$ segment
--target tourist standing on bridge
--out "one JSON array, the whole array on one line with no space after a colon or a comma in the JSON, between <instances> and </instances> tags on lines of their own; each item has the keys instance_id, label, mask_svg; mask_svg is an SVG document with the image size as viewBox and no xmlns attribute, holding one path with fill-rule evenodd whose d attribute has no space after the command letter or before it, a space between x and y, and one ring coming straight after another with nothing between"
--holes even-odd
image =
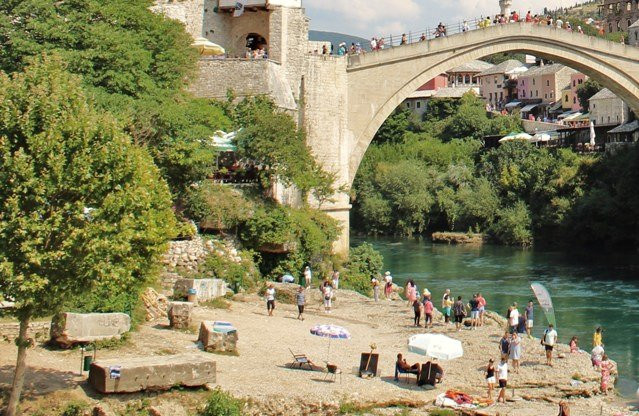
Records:
<instances>
[{"instance_id":1,"label":"tourist standing on bridge","mask_svg":"<svg viewBox=\"0 0 639 416\"><path fill-rule=\"evenodd\" d=\"M531 14L531 11L529 10L526 15L525 18L525 22L529 23L533 21L533 18Z\"/></svg>"},{"instance_id":2,"label":"tourist standing on bridge","mask_svg":"<svg viewBox=\"0 0 639 416\"><path fill-rule=\"evenodd\" d=\"M370 42L371 51L376 51L377 49L377 39L374 37L373 37Z\"/></svg>"},{"instance_id":3,"label":"tourist standing on bridge","mask_svg":"<svg viewBox=\"0 0 639 416\"><path fill-rule=\"evenodd\" d=\"M468 22L465 20L464 19L462 30L462 32L466 32L470 30L470 28Z\"/></svg>"},{"instance_id":4,"label":"tourist standing on bridge","mask_svg":"<svg viewBox=\"0 0 639 416\"><path fill-rule=\"evenodd\" d=\"M422 34L419 40L421 41L419 42L423 42L427 40L427 38L425 34L426 33L422 33Z\"/></svg>"},{"instance_id":5,"label":"tourist standing on bridge","mask_svg":"<svg viewBox=\"0 0 639 416\"><path fill-rule=\"evenodd\" d=\"M406 45L408 43L406 34L402 34L400 45Z\"/></svg>"}]
</instances>

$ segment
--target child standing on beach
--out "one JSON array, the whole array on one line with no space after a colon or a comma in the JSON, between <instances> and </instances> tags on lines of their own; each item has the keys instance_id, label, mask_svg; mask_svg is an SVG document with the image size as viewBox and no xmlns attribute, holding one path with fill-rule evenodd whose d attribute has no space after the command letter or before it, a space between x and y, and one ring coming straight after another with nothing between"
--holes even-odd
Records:
<instances>
[{"instance_id":1,"label":"child standing on beach","mask_svg":"<svg viewBox=\"0 0 639 416\"><path fill-rule=\"evenodd\" d=\"M488 399L492 401L492 393L496 382L495 373L494 360L490 359L486 369L486 380L488 388Z\"/></svg>"},{"instance_id":2,"label":"child standing on beach","mask_svg":"<svg viewBox=\"0 0 639 416\"><path fill-rule=\"evenodd\" d=\"M420 325L422 304L417 300L413 301L414 319L414 323L415 327Z\"/></svg>"},{"instance_id":3,"label":"child standing on beach","mask_svg":"<svg viewBox=\"0 0 639 416\"><path fill-rule=\"evenodd\" d=\"M274 285L271 281L267 284L267 288L265 293L265 297L267 304L267 311L269 316L273 316L273 312L275 308L275 290Z\"/></svg>"},{"instance_id":4,"label":"child standing on beach","mask_svg":"<svg viewBox=\"0 0 639 416\"><path fill-rule=\"evenodd\" d=\"M427 328L432 327L433 315L434 306L431 300L431 296L427 296L425 300L423 305L425 318L425 328Z\"/></svg>"},{"instance_id":5,"label":"child standing on beach","mask_svg":"<svg viewBox=\"0 0 639 416\"><path fill-rule=\"evenodd\" d=\"M296 301L298 308L298 315L297 319L303 321L304 319L303 315L304 311L305 303L305 298L304 287L300 285L300 286L296 295Z\"/></svg>"}]
</instances>

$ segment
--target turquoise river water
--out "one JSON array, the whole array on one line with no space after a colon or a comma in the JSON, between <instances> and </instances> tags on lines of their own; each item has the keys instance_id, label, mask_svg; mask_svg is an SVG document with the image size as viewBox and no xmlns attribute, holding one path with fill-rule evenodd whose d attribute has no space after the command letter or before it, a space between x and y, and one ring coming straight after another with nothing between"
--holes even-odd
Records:
<instances>
[{"instance_id":1,"label":"turquoise river water","mask_svg":"<svg viewBox=\"0 0 639 416\"><path fill-rule=\"evenodd\" d=\"M391 271L396 283L403 284L410 277L416 281L420 290L426 286L438 299L447 287L455 296L462 295L466 301L473 292L481 292L488 301L487 308L504 314L512 301L522 305L534 297L529 285L534 280L546 285L553 299L560 341L567 344L573 334L579 336L581 348L590 351L594 329L600 325L604 328L604 342L607 353L618 363L621 376L617 388L627 397L634 397L639 382L639 254L602 254L594 252L571 253L546 251L536 249L524 250L507 247L487 245L476 247L433 244L428 240L353 237L353 245L366 241L371 243L384 255L385 269ZM541 310L535 307L535 335L539 337L547 323Z\"/></svg>"}]
</instances>

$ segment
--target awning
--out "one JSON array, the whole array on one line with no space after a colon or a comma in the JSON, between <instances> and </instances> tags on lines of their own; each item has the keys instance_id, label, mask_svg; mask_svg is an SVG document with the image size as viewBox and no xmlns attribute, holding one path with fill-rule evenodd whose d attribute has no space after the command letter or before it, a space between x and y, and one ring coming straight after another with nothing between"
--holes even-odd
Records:
<instances>
[{"instance_id":1,"label":"awning","mask_svg":"<svg viewBox=\"0 0 639 416\"><path fill-rule=\"evenodd\" d=\"M531 111L539 105L537 104L531 104L526 106L521 109L521 112L529 112Z\"/></svg>"},{"instance_id":2,"label":"awning","mask_svg":"<svg viewBox=\"0 0 639 416\"><path fill-rule=\"evenodd\" d=\"M562 102L560 101L558 101L552 105L549 110L549 112L555 112L562 109Z\"/></svg>"},{"instance_id":3,"label":"awning","mask_svg":"<svg viewBox=\"0 0 639 416\"><path fill-rule=\"evenodd\" d=\"M514 101L507 103L505 106L505 108L509 109L512 108L519 107L522 103L519 101Z\"/></svg>"}]
</instances>

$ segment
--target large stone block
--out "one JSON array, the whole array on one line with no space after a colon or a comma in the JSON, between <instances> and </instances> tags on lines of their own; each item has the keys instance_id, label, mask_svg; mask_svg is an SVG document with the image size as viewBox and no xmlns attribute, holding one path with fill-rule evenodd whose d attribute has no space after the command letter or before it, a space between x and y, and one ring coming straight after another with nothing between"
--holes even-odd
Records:
<instances>
[{"instance_id":1,"label":"large stone block","mask_svg":"<svg viewBox=\"0 0 639 416\"><path fill-rule=\"evenodd\" d=\"M175 329L185 329L189 328L192 320L192 312L194 304L190 302L171 302L169 305L168 318L169 316L170 326Z\"/></svg>"},{"instance_id":2,"label":"large stone block","mask_svg":"<svg viewBox=\"0 0 639 416\"><path fill-rule=\"evenodd\" d=\"M204 350L210 352L237 352L237 348L238 334L236 329L229 325L217 325L217 323L213 321L203 321L200 327L198 340L202 343Z\"/></svg>"},{"instance_id":3,"label":"large stone block","mask_svg":"<svg viewBox=\"0 0 639 416\"><path fill-rule=\"evenodd\" d=\"M189 290L194 291L197 296L198 301L205 301L220 297L225 296L227 292L226 282L220 279L181 279L176 281L174 289L174 296L178 297L185 298L189 295Z\"/></svg>"},{"instance_id":4,"label":"large stone block","mask_svg":"<svg viewBox=\"0 0 639 416\"><path fill-rule=\"evenodd\" d=\"M198 354L184 354L182 355L146 357L140 357L104 360L99 360L91 364L89 375L89 382L99 393L126 393L137 392L151 389L156 390L165 390L177 386L184 386L191 387L202 386L208 383L216 383L216 362L209 357Z\"/></svg>"},{"instance_id":5,"label":"large stone block","mask_svg":"<svg viewBox=\"0 0 639 416\"><path fill-rule=\"evenodd\" d=\"M115 338L119 339L121 335L129 331L131 326L131 321L129 315L122 313L91 313L87 314L67 313L57 314L52 321L51 326L51 340L62 347L69 347L74 345Z\"/></svg>"}]
</instances>

